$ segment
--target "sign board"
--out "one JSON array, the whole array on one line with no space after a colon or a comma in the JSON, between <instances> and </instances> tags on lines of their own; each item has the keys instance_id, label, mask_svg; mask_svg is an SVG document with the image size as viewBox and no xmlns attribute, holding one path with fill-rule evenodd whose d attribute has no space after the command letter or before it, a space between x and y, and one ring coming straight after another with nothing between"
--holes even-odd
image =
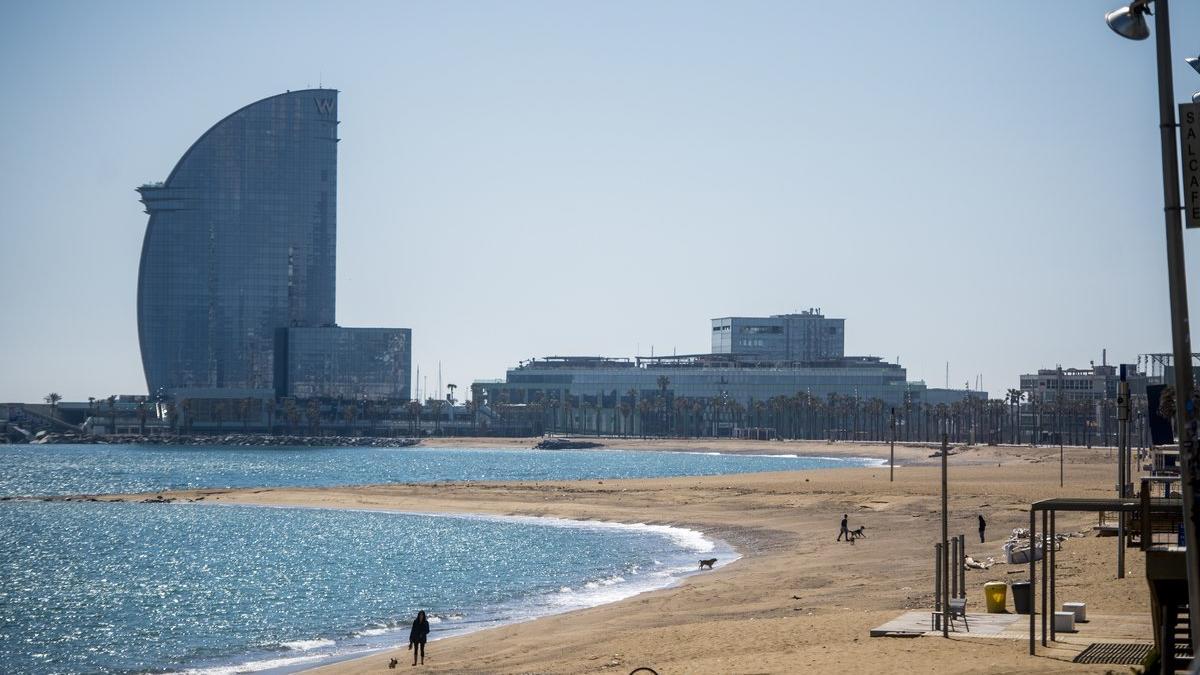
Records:
<instances>
[{"instance_id":1,"label":"sign board","mask_svg":"<svg viewBox=\"0 0 1200 675\"><path fill-rule=\"evenodd\" d=\"M1151 445L1158 446L1170 445L1174 443L1174 433L1171 419L1161 415L1160 404L1163 391L1167 385L1148 385L1146 389L1147 395L1147 420L1151 434Z\"/></svg>"},{"instance_id":2,"label":"sign board","mask_svg":"<svg viewBox=\"0 0 1200 675\"><path fill-rule=\"evenodd\" d=\"M1187 228L1200 228L1200 104L1191 103L1179 105L1180 121L1180 140L1183 171L1183 207L1184 223Z\"/></svg>"}]
</instances>

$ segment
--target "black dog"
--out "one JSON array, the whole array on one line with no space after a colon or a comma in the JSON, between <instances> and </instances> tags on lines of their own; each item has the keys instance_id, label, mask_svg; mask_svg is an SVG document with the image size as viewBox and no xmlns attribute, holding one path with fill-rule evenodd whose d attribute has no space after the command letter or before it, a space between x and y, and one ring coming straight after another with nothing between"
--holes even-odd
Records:
<instances>
[{"instance_id":1,"label":"black dog","mask_svg":"<svg viewBox=\"0 0 1200 675\"><path fill-rule=\"evenodd\" d=\"M391 658L388 664L388 668L391 669L395 669L398 663L398 659L394 658Z\"/></svg>"},{"instance_id":2,"label":"black dog","mask_svg":"<svg viewBox=\"0 0 1200 675\"><path fill-rule=\"evenodd\" d=\"M713 566L717 560L717 558L699 560L699 569L703 569L707 567L711 570Z\"/></svg>"}]
</instances>

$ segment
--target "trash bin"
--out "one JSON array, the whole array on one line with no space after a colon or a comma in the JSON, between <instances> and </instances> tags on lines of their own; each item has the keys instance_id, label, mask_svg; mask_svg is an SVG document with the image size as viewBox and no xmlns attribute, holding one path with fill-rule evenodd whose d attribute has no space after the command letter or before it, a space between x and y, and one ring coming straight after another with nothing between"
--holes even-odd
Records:
<instances>
[{"instance_id":1,"label":"trash bin","mask_svg":"<svg viewBox=\"0 0 1200 675\"><path fill-rule=\"evenodd\" d=\"M984 584L984 591L986 603L986 608L988 613L1006 613L1007 584L1003 582L990 582Z\"/></svg>"},{"instance_id":2,"label":"trash bin","mask_svg":"<svg viewBox=\"0 0 1200 675\"><path fill-rule=\"evenodd\" d=\"M1015 611L1020 614L1029 614L1031 602L1031 590L1029 581L1015 581L1011 583L1012 587Z\"/></svg>"}]
</instances>

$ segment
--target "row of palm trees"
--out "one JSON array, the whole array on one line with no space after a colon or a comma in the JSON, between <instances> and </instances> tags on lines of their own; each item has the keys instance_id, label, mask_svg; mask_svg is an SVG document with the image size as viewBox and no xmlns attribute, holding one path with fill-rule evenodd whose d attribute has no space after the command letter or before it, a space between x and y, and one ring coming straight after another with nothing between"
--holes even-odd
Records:
<instances>
[{"instance_id":1,"label":"row of palm trees","mask_svg":"<svg viewBox=\"0 0 1200 675\"><path fill-rule=\"evenodd\" d=\"M302 398L288 398L274 404L257 398L240 399L193 400L187 399L163 403L170 426L175 433L192 433L198 422L207 430L220 433L239 428L244 431L267 429L269 433L321 435L327 433L365 433L373 436L382 432L391 433L405 426L411 435L420 435L424 422L433 421L433 433L442 434L442 423L451 404L446 400L431 399L423 403L413 400L361 400ZM477 409L472 401L465 403L472 414Z\"/></svg>"},{"instance_id":2,"label":"row of palm trees","mask_svg":"<svg viewBox=\"0 0 1200 675\"><path fill-rule=\"evenodd\" d=\"M729 436L733 429L770 429L777 438L794 439L885 441L894 437L898 441L937 442L945 432L951 442L1049 444L1059 442L1072 445L1114 445L1117 413L1114 400L1039 400L1017 390L1010 390L1003 399L986 400L973 397L950 403L930 404L908 400L893 408L880 398L865 398L834 393L823 397L804 392L742 403L728 396L702 397L677 396L668 390L669 383L660 381L658 390L652 393L629 390L622 395L578 396L565 392L536 393L530 403L515 407L502 400L492 405L502 418L517 408L533 411L546 431L560 433L687 437ZM1133 397L1135 419L1145 412L1145 397Z\"/></svg>"}]
</instances>

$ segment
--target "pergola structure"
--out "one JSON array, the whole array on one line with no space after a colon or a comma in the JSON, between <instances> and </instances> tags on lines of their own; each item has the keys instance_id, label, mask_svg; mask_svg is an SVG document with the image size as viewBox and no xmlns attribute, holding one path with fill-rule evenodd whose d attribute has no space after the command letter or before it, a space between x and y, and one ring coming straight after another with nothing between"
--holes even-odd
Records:
<instances>
[{"instance_id":1,"label":"pergola structure","mask_svg":"<svg viewBox=\"0 0 1200 675\"><path fill-rule=\"evenodd\" d=\"M1055 583L1056 514L1061 511L1072 512L1117 512L1124 521L1126 513L1138 514L1143 550L1148 550L1154 521L1158 519L1182 519L1182 500L1178 498L1150 498L1147 485L1143 485L1143 496L1126 498L1053 498L1031 503L1029 525L1030 541L1029 570L1030 593L1029 638L1029 654L1036 654L1036 579L1037 513L1041 511L1042 531L1041 582L1042 586L1041 629L1041 644L1047 646L1047 635L1051 641L1056 639L1053 621L1048 622L1048 617L1056 604ZM1148 564L1147 573L1153 591L1156 587L1153 571ZM1122 540L1117 544L1123 548L1127 544ZM1186 604L1186 591L1182 600ZM1156 634L1156 644L1160 637ZM1155 616L1156 626L1159 617Z\"/></svg>"}]
</instances>

